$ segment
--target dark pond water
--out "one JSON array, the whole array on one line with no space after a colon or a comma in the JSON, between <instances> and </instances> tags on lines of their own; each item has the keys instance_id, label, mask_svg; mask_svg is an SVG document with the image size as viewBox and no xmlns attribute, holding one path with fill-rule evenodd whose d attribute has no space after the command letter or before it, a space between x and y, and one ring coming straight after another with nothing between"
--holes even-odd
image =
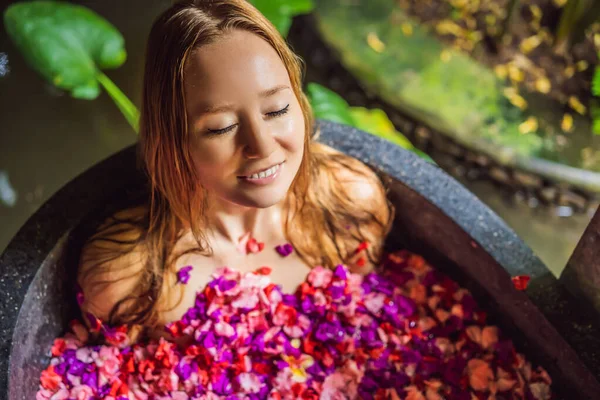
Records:
<instances>
[{"instance_id":1,"label":"dark pond water","mask_svg":"<svg viewBox=\"0 0 600 400\"><path fill-rule=\"evenodd\" d=\"M93 101L77 100L54 89L27 66L8 38L3 26L0 34L0 251L4 249L14 234L33 212L56 191L74 177L102 159L135 142L136 135L106 93ZM533 249L556 274L561 271L590 218L583 215L563 219L543 210L532 210L525 205L512 205L504 201L499 193L492 185L485 183L466 183L467 187L494 209ZM163 0L129 1L88 1L77 2L96 11L116 26L125 35L128 59L120 69L105 72L135 104L139 106L145 41L154 17L171 3Z\"/></svg>"}]
</instances>

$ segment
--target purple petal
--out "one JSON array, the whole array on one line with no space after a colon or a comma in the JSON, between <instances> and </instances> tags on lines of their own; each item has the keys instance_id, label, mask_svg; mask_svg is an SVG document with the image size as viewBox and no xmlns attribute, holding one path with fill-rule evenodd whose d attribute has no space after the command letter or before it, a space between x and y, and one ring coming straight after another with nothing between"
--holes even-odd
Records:
<instances>
[{"instance_id":1,"label":"purple petal","mask_svg":"<svg viewBox=\"0 0 600 400\"><path fill-rule=\"evenodd\" d=\"M300 357L301 353L300 349L294 348L291 344L287 339L284 343L284 353L289 356L292 356L296 358Z\"/></svg>"},{"instance_id":2,"label":"purple petal","mask_svg":"<svg viewBox=\"0 0 600 400\"><path fill-rule=\"evenodd\" d=\"M293 246L289 243L287 243L283 245L279 245L275 247L276 251L283 257L286 257L290 255L293 251Z\"/></svg>"},{"instance_id":3,"label":"purple petal","mask_svg":"<svg viewBox=\"0 0 600 400\"><path fill-rule=\"evenodd\" d=\"M69 368L69 374L76 376L82 376L84 372L85 368L85 364L79 360L75 360L71 365Z\"/></svg>"},{"instance_id":4,"label":"purple petal","mask_svg":"<svg viewBox=\"0 0 600 400\"><path fill-rule=\"evenodd\" d=\"M224 280L220 282L218 286L220 291L223 292L225 292L231 289L237 285L237 282L234 280Z\"/></svg>"},{"instance_id":5,"label":"purple petal","mask_svg":"<svg viewBox=\"0 0 600 400\"><path fill-rule=\"evenodd\" d=\"M314 307L311 298L310 299L307 295L302 301L301 304L302 311L306 314L310 314L314 309Z\"/></svg>"},{"instance_id":6,"label":"purple petal","mask_svg":"<svg viewBox=\"0 0 600 400\"><path fill-rule=\"evenodd\" d=\"M81 307L85 300L83 292L81 290L77 292L76 297L78 305Z\"/></svg>"},{"instance_id":7,"label":"purple petal","mask_svg":"<svg viewBox=\"0 0 600 400\"><path fill-rule=\"evenodd\" d=\"M85 372L82 377L82 383L96 390L97 390L98 384L98 376L96 372Z\"/></svg>"},{"instance_id":8,"label":"purple petal","mask_svg":"<svg viewBox=\"0 0 600 400\"><path fill-rule=\"evenodd\" d=\"M175 370L175 371L182 379L187 380L191 376L192 372L192 368L190 364L183 360L181 360L179 364L177 366Z\"/></svg>"},{"instance_id":9,"label":"purple petal","mask_svg":"<svg viewBox=\"0 0 600 400\"><path fill-rule=\"evenodd\" d=\"M67 364L65 363L60 363L54 366L54 370L57 374L62 376L63 375L66 373L67 369Z\"/></svg>"},{"instance_id":10,"label":"purple petal","mask_svg":"<svg viewBox=\"0 0 600 400\"><path fill-rule=\"evenodd\" d=\"M344 292L345 288L337 285L331 285L329 289L329 291L331 295L332 300L338 300L344 296Z\"/></svg>"},{"instance_id":11,"label":"purple petal","mask_svg":"<svg viewBox=\"0 0 600 400\"><path fill-rule=\"evenodd\" d=\"M190 266L192 265L181 268L177 273L178 282L183 284L187 284L189 280L190 276L190 272L193 268L193 266Z\"/></svg>"},{"instance_id":12,"label":"purple petal","mask_svg":"<svg viewBox=\"0 0 600 400\"><path fill-rule=\"evenodd\" d=\"M334 276L339 279L341 280L345 280L347 279L347 275L345 267L341 264L340 264L338 265L337 265L334 271Z\"/></svg>"},{"instance_id":13,"label":"purple petal","mask_svg":"<svg viewBox=\"0 0 600 400\"><path fill-rule=\"evenodd\" d=\"M224 372L217 380L217 381L213 383L213 390L216 394L227 395L232 393L232 387L228 378L227 377L227 376Z\"/></svg>"},{"instance_id":14,"label":"purple petal","mask_svg":"<svg viewBox=\"0 0 600 400\"><path fill-rule=\"evenodd\" d=\"M397 307L400 314L404 316L410 316L414 314L416 310L416 305L413 300L405 296L401 295L397 295L395 298L395 303Z\"/></svg>"},{"instance_id":15,"label":"purple petal","mask_svg":"<svg viewBox=\"0 0 600 400\"><path fill-rule=\"evenodd\" d=\"M98 390L98 395L102 397L106 396L110 393L111 389L111 385L108 383L107 383Z\"/></svg>"},{"instance_id":16,"label":"purple petal","mask_svg":"<svg viewBox=\"0 0 600 400\"><path fill-rule=\"evenodd\" d=\"M208 332L205 337L203 341L203 346L208 349L213 348L217 345L216 344L215 337L213 332Z\"/></svg>"}]
</instances>

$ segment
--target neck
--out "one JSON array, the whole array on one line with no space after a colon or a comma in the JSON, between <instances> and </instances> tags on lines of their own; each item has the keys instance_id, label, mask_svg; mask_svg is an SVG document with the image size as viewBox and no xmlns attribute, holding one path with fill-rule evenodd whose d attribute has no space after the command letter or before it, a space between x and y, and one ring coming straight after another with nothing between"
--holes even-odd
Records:
<instances>
[{"instance_id":1,"label":"neck","mask_svg":"<svg viewBox=\"0 0 600 400\"><path fill-rule=\"evenodd\" d=\"M282 222L282 203L278 203L268 208L260 208L243 206L221 199L217 199L209 206L208 217L209 231L214 239L223 240L233 245L237 245L242 237L248 233L252 236L262 240L268 240L273 231L273 226L281 226Z\"/></svg>"}]
</instances>

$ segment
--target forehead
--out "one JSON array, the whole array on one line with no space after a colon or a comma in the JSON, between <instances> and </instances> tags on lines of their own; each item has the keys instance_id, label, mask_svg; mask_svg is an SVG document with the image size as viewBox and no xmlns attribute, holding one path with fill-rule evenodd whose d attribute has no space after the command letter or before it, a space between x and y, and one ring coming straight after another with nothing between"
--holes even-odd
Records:
<instances>
[{"instance_id":1,"label":"forehead","mask_svg":"<svg viewBox=\"0 0 600 400\"><path fill-rule=\"evenodd\" d=\"M257 93L273 87L279 84L289 84L289 77L284 64L273 47L259 36L242 30L234 30L215 42L201 47L192 53L186 65L184 77L184 84L187 101L198 102L204 99L213 101L230 100L232 95L242 95L246 93Z\"/></svg>"}]
</instances>

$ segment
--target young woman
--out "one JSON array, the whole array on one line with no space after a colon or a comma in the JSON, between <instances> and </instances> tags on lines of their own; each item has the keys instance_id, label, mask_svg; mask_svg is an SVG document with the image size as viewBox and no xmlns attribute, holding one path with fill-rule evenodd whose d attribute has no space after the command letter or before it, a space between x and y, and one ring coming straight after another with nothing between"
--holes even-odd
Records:
<instances>
[{"instance_id":1,"label":"young woman","mask_svg":"<svg viewBox=\"0 0 600 400\"><path fill-rule=\"evenodd\" d=\"M149 37L144 82L140 153L150 183L150 196L144 204L117 213L103 223L83 248L78 279L82 292L77 296L90 328L105 344L91 340L81 323L72 322L72 332L54 342L50 365L42 372L37 400L192 400L398 399L426 400L487 398L552 399L549 375L541 368L533 369L476 307L473 297L418 256L402 250L382 257L386 271L366 274L379 264L383 240L389 231L393 213L380 180L367 166L314 141L311 109L301 89L301 63L270 23L245 0L207 0L175 4L157 19Z\"/></svg>"},{"instance_id":2,"label":"young woman","mask_svg":"<svg viewBox=\"0 0 600 400\"><path fill-rule=\"evenodd\" d=\"M217 268L225 266L244 272L269 265L273 282L281 285L284 292L292 293L313 267L320 265L331 269L343 262L354 272L369 272L377 263L394 214L378 176L364 164L315 141L312 111L302 88L302 63L269 21L246 0L184 1L171 6L155 21L148 39L144 78L139 153L152 193L146 204L117 213L106 221L86 244L81 257L78 280L82 289L81 308L92 324L95 318L110 325L127 325L130 341L138 340L140 332L153 336L166 335L164 325L179 320L194 303L196 293L204 288ZM275 248L290 243L294 251L284 258ZM187 285L179 284L185 266Z\"/></svg>"}]
</instances>

